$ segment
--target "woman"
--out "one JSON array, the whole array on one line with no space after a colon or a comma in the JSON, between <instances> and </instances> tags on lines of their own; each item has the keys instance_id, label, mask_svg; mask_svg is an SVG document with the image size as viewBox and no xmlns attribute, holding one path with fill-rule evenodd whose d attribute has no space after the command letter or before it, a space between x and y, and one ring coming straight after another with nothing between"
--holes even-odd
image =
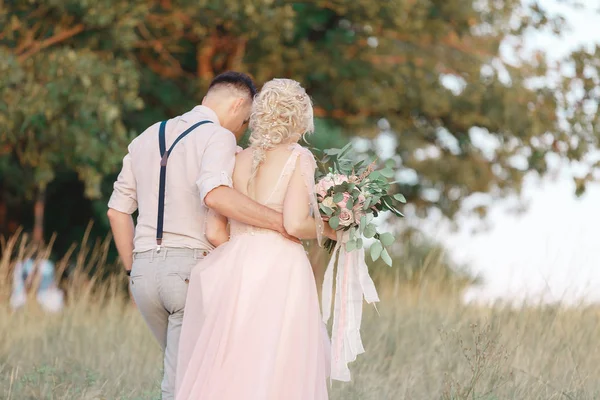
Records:
<instances>
[{"instance_id":1,"label":"woman","mask_svg":"<svg viewBox=\"0 0 600 400\"><path fill-rule=\"evenodd\" d=\"M311 266L302 245L288 240L276 233L231 221L231 239L215 250L191 275L179 351L177 400L204 399L235 400L318 400L327 399L328 340L321 319L315 282ZM285 229L292 235L302 239L321 238L322 234L335 238L333 230L320 219L314 188L315 161L311 153L297 144L302 135L314 131L311 100L298 82L286 79L276 79L266 83L255 99L250 120L251 147L238 154L233 178L234 188L283 214ZM208 227L213 237L225 237L226 221L212 216Z\"/></svg>"}]
</instances>

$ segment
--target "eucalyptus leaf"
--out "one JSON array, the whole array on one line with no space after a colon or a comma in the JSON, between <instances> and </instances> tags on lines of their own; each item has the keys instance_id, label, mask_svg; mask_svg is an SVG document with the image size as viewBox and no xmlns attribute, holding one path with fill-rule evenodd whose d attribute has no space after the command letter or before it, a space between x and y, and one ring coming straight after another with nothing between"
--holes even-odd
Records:
<instances>
[{"instance_id":1,"label":"eucalyptus leaf","mask_svg":"<svg viewBox=\"0 0 600 400\"><path fill-rule=\"evenodd\" d=\"M344 197L342 192L337 192L333 197L333 201L336 203L338 203L342 201Z\"/></svg>"},{"instance_id":2,"label":"eucalyptus leaf","mask_svg":"<svg viewBox=\"0 0 600 400\"><path fill-rule=\"evenodd\" d=\"M329 221L329 224L332 229L337 230L339 226L340 221L339 216L333 216L335 217L331 217Z\"/></svg>"},{"instance_id":3,"label":"eucalyptus leaf","mask_svg":"<svg viewBox=\"0 0 600 400\"><path fill-rule=\"evenodd\" d=\"M377 232L376 230L376 226L373 224L368 224L364 229L363 234L365 238L373 238Z\"/></svg>"},{"instance_id":4,"label":"eucalyptus leaf","mask_svg":"<svg viewBox=\"0 0 600 400\"><path fill-rule=\"evenodd\" d=\"M358 238L357 240L356 238L356 248L358 249L363 248L363 240L362 238Z\"/></svg>"},{"instance_id":5,"label":"eucalyptus leaf","mask_svg":"<svg viewBox=\"0 0 600 400\"><path fill-rule=\"evenodd\" d=\"M339 152L339 156L341 157L346 154L350 149L351 151L352 146L352 142L350 142L342 148Z\"/></svg>"},{"instance_id":6,"label":"eucalyptus leaf","mask_svg":"<svg viewBox=\"0 0 600 400\"><path fill-rule=\"evenodd\" d=\"M372 172L371 172L368 177L371 180L376 180L381 178L382 176L382 175L379 170L378 172L377 170Z\"/></svg>"},{"instance_id":7,"label":"eucalyptus leaf","mask_svg":"<svg viewBox=\"0 0 600 400\"><path fill-rule=\"evenodd\" d=\"M356 240L349 240L346 244L346 251L350 252L356 249L357 248L357 244Z\"/></svg>"},{"instance_id":8,"label":"eucalyptus leaf","mask_svg":"<svg viewBox=\"0 0 600 400\"><path fill-rule=\"evenodd\" d=\"M367 219L367 215L362 215L364 216L361 216L359 224L359 229L361 234L364 234L364 230L368 223Z\"/></svg>"},{"instance_id":9,"label":"eucalyptus leaf","mask_svg":"<svg viewBox=\"0 0 600 400\"><path fill-rule=\"evenodd\" d=\"M364 165L365 161L363 161L365 160L361 161L355 164L353 168L355 172L358 172L363 165Z\"/></svg>"},{"instance_id":10,"label":"eucalyptus leaf","mask_svg":"<svg viewBox=\"0 0 600 400\"><path fill-rule=\"evenodd\" d=\"M382 204L386 207L384 208L391 211L395 209L391 201L391 199L389 196L385 196L381 198Z\"/></svg>"},{"instance_id":11,"label":"eucalyptus leaf","mask_svg":"<svg viewBox=\"0 0 600 400\"><path fill-rule=\"evenodd\" d=\"M395 239L393 235L387 232L380 235L379 239L384 246L386 247L390 246L394 243Z\"/></svg>"},{"instance_id":12,"label":"eucalyptus leaf","mask_svg":"<svg viewBox=\"0 0 600 400\"><path fill-rule=\"evenodd\" d=\"M394 199L402 203L406 203L406 199L405 196L399 193L398 193L393 196Z\"/></svg>"},{"instance_id":13,"label":"eucalyptus leaf","mask_svg":"<svg viewBox=\"0 0 600 400\"><path fill-rule=\"evenodd\" d=\"M394 209L391 210L392 213L399 217L404 217L404 214L398 210L394 208Z\"/></svg>"},{"instance_id":14,"label":"eucalyptus leaf","mask_svg":"<svg viewBox=\"0 0 600 400\"><path fill-rule=\"evenodd\" d=\"M351 241L356 239L356 227L355 229L354 227L349 230L349 238Z\"/></svg>"},{"instance_id":15,"label":"eucalyptus leaf","mask_svg":"<svg viewBox=\"0 0 600 400\"><path fill-rule=\"evenodd\" d=\"M385 168L381 170L380 171L381 175L382 175L387 178L392 178L395 176L395 172L391 169L389 168Z\"/></svg>"},{"instance_id":16,"label":"eucalyptus leaf","mask_svg":"<svg viewBox=\"0 0 600 400\"><path fill-rule=\"evenodd\" d=\"M384 262L389 266L391 267L392 265L392 260L387 250L385 249L383 249L381 253L381 257Z\"/></svg>"},{"instance_id":17,"label":"eucalyptus leaf","mask_svg":"<svg viewBox=\"0 0 600 400\"><path fill-rule=\"evenodd\" d=\"M321 203L320 208L327 216L331 216L333 213L334 212L333 209L330 208L322 204Z\"/></svg>"},{"instance_id":18,"label":"eucalyptus leaf","mask_svg":"<svg viewBox=\"0 0 600 400\"><path fill-rule=\"evenodd\" d=\"M371 207L377 204L381 199L381 197L379 196L372 196L370 203L370 205Z\"/></svg>"},{"instance_id":19,"label":"eucalyptus leaf","mask_svg":"<svg viewBox=\"0 0 600 400\"><path fill-rule=\"evenodd\" d=\"M389 210L391 212L395 215L399 217L404 217L404 214L400 212L397 208L392 205L387 201L384 201L385 206L384 208L385 210Z\"/></svg>"},{"instance_id":20,"label":"eucalyptus leaf","mask_svg":"<svg viewBox=\"0 0 600 400\"><path fill-rule=\"evenodd\" d=\"M350 210L352 210L354 206L354 200L351 196L346 203L346 208Z\"/></svg>"},{"instance_id":21,"label":"eucalyptus leaf","mask_svg":"<svg viewBox=\"0 0 600 400\"><path fill-rule=\"evenodd\" d=\"M371 257L373 261L376 261L381 255L383 250L384 250L382 245L378 240L371 245L370 250Z\"/></svg>"}]
</instances>

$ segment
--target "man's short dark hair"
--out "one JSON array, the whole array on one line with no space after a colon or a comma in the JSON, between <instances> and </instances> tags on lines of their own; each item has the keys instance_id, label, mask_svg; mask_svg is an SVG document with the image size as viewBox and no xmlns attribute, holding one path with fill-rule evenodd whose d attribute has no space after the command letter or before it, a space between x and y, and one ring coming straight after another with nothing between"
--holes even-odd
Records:
<instances>
[{"instance_id":1,"label":"man's short dark hair","mask_svg":"<svg viewBox=\"0 0 600 400\"><path fill-rule=\"evenodd\" d=\"M246 74L239 72L229 71L220 74L213 79L209 86L208 91L214 88L221 86L228 86L247 93L252 100L257 92L257 90L252 79Z\"/></svg>"}]
</instances>

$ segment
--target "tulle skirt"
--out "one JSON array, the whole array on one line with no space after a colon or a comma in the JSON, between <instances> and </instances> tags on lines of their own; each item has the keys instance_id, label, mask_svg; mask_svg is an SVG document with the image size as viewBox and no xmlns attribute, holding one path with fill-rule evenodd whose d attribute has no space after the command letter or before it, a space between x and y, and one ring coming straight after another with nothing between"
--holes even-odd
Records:
<instances>
[{"instance_id":1,"label":"tulle skirt","mask_svg":"<svg viewBox=\"0 0 600 400\"><path fill-rule=\"evenodd\" d=\"M248 233L235 236L229 242L218 248L197 266L191 274L179 350L177 377L177 400L323 400L328 398L327 385L329 362L329 340L321 317L314 275L303 247L272 232L261 232L256 234Z\"/></svg>"}]
</instances>

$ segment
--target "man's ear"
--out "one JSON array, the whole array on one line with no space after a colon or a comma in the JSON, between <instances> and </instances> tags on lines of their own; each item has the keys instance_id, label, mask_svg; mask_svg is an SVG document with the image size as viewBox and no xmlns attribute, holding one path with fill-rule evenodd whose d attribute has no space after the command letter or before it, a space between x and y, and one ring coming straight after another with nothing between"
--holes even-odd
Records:
<instances>
[{"instance_id":1,"label":"man's ear","mask_svg":"<svg viewBox=\"0 0 600 400\"><path fill-rule=\"evenodd\" d=\"M204 96L201 104L204 105L206 101L207 97L208 96Z\"/></svg>"},{"instance_id":2,"label":"man's ear","mask_svg":"<svg viewBox=\"0 0 600 400\"><path fill-rule=\"evenodd\" d=\"M245 102L245 98L241 97L240 97L236 99L234 103L234 107L233 108L236 112L240 110L243 106Z\"/></svg>"}]
</instances>

